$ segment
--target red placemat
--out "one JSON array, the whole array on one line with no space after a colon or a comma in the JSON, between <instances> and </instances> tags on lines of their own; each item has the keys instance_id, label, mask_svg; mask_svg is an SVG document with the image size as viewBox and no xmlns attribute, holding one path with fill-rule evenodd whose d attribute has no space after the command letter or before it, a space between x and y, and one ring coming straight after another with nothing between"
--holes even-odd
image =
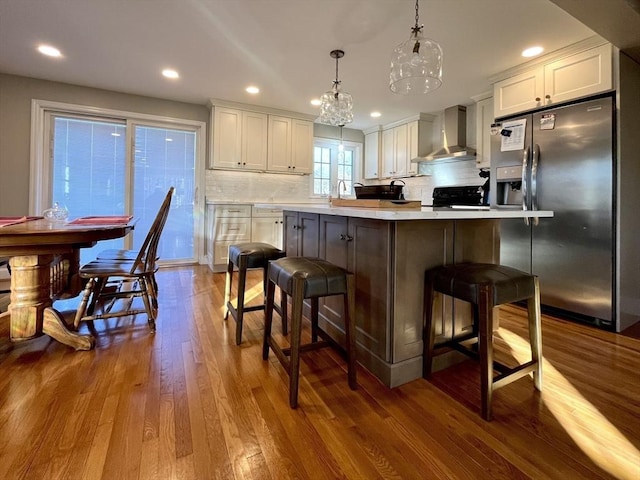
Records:
<instances>
[{"instance_id":1,"label":"red placemat","mask_svg":"<svg viewBox=\"0 0 640 480\"><path fill-rule=\"evenodd\" d=\"M37 216L25 216L19 217L13 216L11 217L0 217L0 227L8 226L23 223L32 220L44 218Z\"/></svg>"},{"instance_id":2,"label":"red placemat","mask_svg":"<svg viewBox=\"0 0 640 480\"><path fill-rule=\"evenodd\" d=\"M116 215L112 216L91 216L76 218L68 224L85 225L104 225L123 224L127 224L134 217L123 215Z\"/></svg>"}]
</instances>

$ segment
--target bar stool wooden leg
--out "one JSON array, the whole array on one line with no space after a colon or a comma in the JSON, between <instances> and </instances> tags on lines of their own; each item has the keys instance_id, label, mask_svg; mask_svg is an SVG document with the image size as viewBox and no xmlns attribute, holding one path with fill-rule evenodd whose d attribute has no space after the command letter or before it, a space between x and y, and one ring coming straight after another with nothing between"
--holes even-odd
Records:
<instances>
[{"instance_id":1,"label":"bar stool wooden leg","mask_svg":"<svg viewBox=\"0 0 640 480\"><path fill-rule=\"evenodd\" d=\"M311 313L310 311L311 317L311 339L312 343L318 342L318 322L319 302L317 297L310 299Z\"/></svg>"},{"instance_id":2,"label":"bar stool wooden leg","mask_svg":"<svg viewBox=\"0 0 640 480\"><path fill-rule=\"evenodd\" d=\"M238 277L238 284L237 305L236 309L237 313L236 338L236 345L240 345L242 338L245 293L247 269L247 260L245 256L240 256L238 263L238 268L239 272Z\"/></svg>"},{"instance_id":3,"label":"bar stool wooden leg","mask_svg":"<svg viewBox=\"0 0 640 480\"><path fill-rule=\"evenodd\" d=\"M280 315L282 323L282 333L285 337L288 333L288 329L287 310L286 308L287 302L287 297L285 293L280 289L280 304L279 308L274 304L274 308ZM263 269L263 291L265 295L265 305L266 303L266 294L269 281L268 278L268 268L269 261Z\"/></svg>"},{"instance_id":4,"label":"bar stool wooden leg","mask_svg":"<svg viewBox=\"0 0 640 480\"><path fill-rule=\"evenodd\" d=\"M265 296L267 291L268 275L268 261L267 263L263 269L263 292ZM264 299L266 305L266 295Z\"/></svg>"},{"instance_id":5,"label":"bar stool wooden leg","mask_svg":"<svg viewBox=\"0 0 640 480\"><path fill-rule=\"evenodd\" d=\"M529 336L532 355L532 361L537 362L533 375L534 384L536 389L542 391L542 354L541 347L542 343L541 336L541 313L539 289L539 280L536 276L534 279L535 291L535 295L527 300L528 310Z\"/></svg>"},{"instance_id":6,"label":"bar stool wooden leg","mask_svg":"<svg viewBox=\"0 0 640 480\"><path fill-rule=\"evenodd\" d=\"M300 359L300 350L302 323L303 299L304 279L300 278L293 278L292 299L291 334L291 344L289 370L289 376L290 380L289 389L289 399L291 408L297 408L298 400L299 371Z\"/></svg>"},{"instance_id":7,"label":"bar stool wooden leg","mask_svg":"<svg viewBox=\"0 0 640 480\"><path fill-rule=\"evenodd\" d=\"M226 275L225 290L225 294L224 301L225 309L224 320L228 320L229 310L229 306L231 290L233 272L234 266L230 259L228 263Z\"/></svg>"},{"instance_id":8,"label":"bar stool wooden leg","mask_svg":"<svg viewBox=\"0 0 640 480\"><path fill-rule=\"evenodd\" d=\"M275 284L269 281L267 284L266 296L265 317L264 335L263 346L263 360L267 360L269 352L271 337L272 326L273 310L274 299L275 289Z\"/></svg>"},{"instance_id":9,"label":"bar stool wooden leg","mask_svg":"<svg viewBox=\"0 0 640 480\"><path fill-rule=\"evenodd\" d=\"M344 296L345 323L346 343L348 359L348 382L351 389L353 390L357 388L356 369L356 333L355 310L355 282L353 274L347 273L347 292Z\"/></svg>"},{"instance_id":10,"label":"bar stool wooden leg","mask_svg":"<svg viewBox=\"0 0 640 480\"><path fill-rule=\"evenodd\" d=\"M287 299L287 294L282 290L280 290L280 304L282 327L282 333L284 336L288 335L288 319L287 306L288 308Z\"/></svg>"},{"instance_id":11,"label":"bar stool wooden leg","mask_svg":"<svg viewBox=\"0 0 640 480\"><path fill-rule=\"evenodd\" d=\"M479 316L478 320L479 326L479 350L481 377L481 417L488 421L491 420L492 413L491 407L493 388L493 327L492 316L493 304L491 299L491 292L489 288L484 285L480 287L478 308Z\"/></svg>"}]
</instances>

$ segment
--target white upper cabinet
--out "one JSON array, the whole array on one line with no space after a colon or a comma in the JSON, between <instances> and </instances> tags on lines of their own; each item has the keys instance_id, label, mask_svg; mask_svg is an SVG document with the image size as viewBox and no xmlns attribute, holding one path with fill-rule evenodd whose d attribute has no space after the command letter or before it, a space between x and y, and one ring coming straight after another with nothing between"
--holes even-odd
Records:
<instances>
[{"instance_id":1,"label":"white upper cabinet","mask_svg":"<svg viewBox=\"0 0 640 480\"><path fill-rule=\"evenodd\" d=\"M267 151L267 115L262 113L254 112L243 112L242 121L243 119L242 138L242 167L247 169L264 170L266 165Z\"/></svg>"},{"instance_id":2,"label":"white upper cabinet","mask_svg":"<svg viewBox=\"0 0 640 480\"><path fill-rule=\"evenodd\" d=\"M381 132L377 130L365 134L364 149L364 162L363 179L379 179L379 158L380 152Z\"/></svg>"},{"instance_id":3,"label":"white upper cabinet","mask_svg":"<svg viewBox=\"0 0 640 480\"><path fill-rule=\"evenodd\" d=\"M612 89L612 53L611 48L608 44L597 48L591 49L551 63L544 68L545 80L545 104L558 103Z\"/></svg>"},{"instance_id":4,"label":"white upper cabinet","mask_svg":"<svg viewBox=\"0 0 640 480\"><path fill-rule=\"evenodd\" d=\"M494 121L494 117L493 98L491 97L481 100L476 103L476 148L477 152L476 159L476 168L490 168L491 152L490 148L491 142L491 135L490 133L491 125Z\"/></svg>"},{"instance_id":5,"label":"white upper cabinet","mask_svg":"<svg viewBox=\"0 0 640 480\"><path fill-rule=\"evenodd\" d=\"M417 157L426 155L431 153L431 134L432 128L430 124L422 120L415 120L407 124L407 175L418 175L418 164L411 161L413 159Z\"/></svg>"},{"instance_id":6,"label":"white upper cabinet","mask_svg":"<svg viewBox=\"0 0 640 480\"><path fill-rule=\"evenodd\" d=\"M575 53L537 65L523 72L509 77L494 83L494 114L496 118L509 115L606 91L612 89L612 53L610 43Z\"/></svg>"},{"instance_id":7,"label":"white upper cabinet","mask_svg":"<svg viewBox=\"0 0 640 480\"><path fill-rule=\"evenodd\" d=\"M242 112L239 110L217 107L213 111L213 158L212 167L231 168L240 168L242 160Z\"/></svg>"},{"instance_id":8,"label":"white upper cabinet","mask_svg":"<svg viewBox=\"0 0 640 480\"><path fill-rule=\"evenodd\" d=\"M269 115L268 127L269 133L269 138L267 160L267 169L273 172L307 174L311 173L312 167L313 141L313 123L309 121L273 115Z\"/></svg>"},{"instance_id":9,"label":"white upper cabinet","mask_svg":"<svg viewBox=\"0 0 640 480\"><path fill-rule=\"evenodd\" d=\"M406 124L394 127L393 132L393 151L394 167L393 176L407 176L408 145L407 141L408 137L408 129Z\"/></svg>"},{"instance_id":10,"label":"white upper cabinet","mask_svg":"<svg viewBox=\"0 0 640 480\"><path fill-rule=\"evenodd\" d=\"M313 122L294 118L292 121L292 157L291 159L294 173L311 174L313 167L313 155L314 131Z\"/></svg>"},{"instance_id":11,"label":"white upper cabinet","mask_svg":"<svg viewBox=\"0 0 640 480\"><path fill-rule=\"evenodd\" d=\"M381 166L381 178L390 177L395 175L396 166L395 157L394 132L393 127L382 131L382 156L380 164Z\"/></svg>"},{"instance_id":12,"label":"white upper cabinet","mask_svg":"<svg viewBox=\"0 0 640 480\"><path fill-rule=\"evenodd\" d=\"M536 68L536 69L511 77L494 84L495 114L496 117L524 111L536 108L542 105L541 100L544 95L544 73L542 68Z\"/></svg>"},{"instance_id":13,"label":"white upper cabinet","mask_svg":"<svg viewBox=\"0 0 640 480\"><path fill-rule=\"evenodd\" d=\"M385 127L382 131L381 147L382 155L379 162L380 168L380 178L401 177L412 176L418 173L418 164L410 161L414 158L427 155L432 150L432 116L420 113L419 119L402 122ZM377 177L364 177L368 179Z\"/></svg>"},{"instance_id":14,"label":"white upper cabinet","mask_svg":"<svg viewBox=\"0 0 640 480\"><path fill-rule=\"evenodd\" d=\"M292 134L291 119L277 116L270 116L268 123L269 136L268 153L268 166L269 170L279 172L291 172L291 142Z\"/></svg>"},{"instance_id":15,"label":"white upper cabinet","mask_svg":"<svg viewBox=\"0 0 640 480\"><path fill-rule=\"evenodd\" d=\"M262 170L266 169L267 137L267 114L251 112L222 107L215 107L213 113L213 168Z\"/></svg>"},{"instance_id":16,"label":"white upper cabinet","mask_svg":"<svg viewBox=\"0 0 640 480\"><path fill-rule=\"evenodd\" d=\"M212 132L211 138L212 144L210 150L212 154L210 168L256 171L270 171L282 173L310 174L313 166L313 143L314 133L312 121L295 117L293 111L291 117L282 115L270 114L269 110L254 106L255 110L246 110L212 102L211 124Z\"/></svg>"}]
</instances>

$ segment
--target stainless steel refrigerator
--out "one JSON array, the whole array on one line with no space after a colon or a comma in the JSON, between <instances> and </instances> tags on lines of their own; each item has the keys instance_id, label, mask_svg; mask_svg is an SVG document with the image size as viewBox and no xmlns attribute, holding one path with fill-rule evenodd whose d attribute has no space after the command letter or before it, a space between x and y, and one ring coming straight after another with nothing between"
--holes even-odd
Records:
<instances>
[{"instance_id":1,"label":"stainless steel refrigerator","mask_svg":"<svg viewBox=\"0 0 640 480\"><path fill-rule=\"evenodd\" d=\"M531 272L540 278L542 304L604 328L613 329L615 321L615 201L615 123L614 100L612 96L604 96L577 103L499 120L492 129L491 204L500 208L520 208L536 210L553 210L556 216L535 221L509 220L501 222L501 263Z\"/></svg>"}]
</instances>

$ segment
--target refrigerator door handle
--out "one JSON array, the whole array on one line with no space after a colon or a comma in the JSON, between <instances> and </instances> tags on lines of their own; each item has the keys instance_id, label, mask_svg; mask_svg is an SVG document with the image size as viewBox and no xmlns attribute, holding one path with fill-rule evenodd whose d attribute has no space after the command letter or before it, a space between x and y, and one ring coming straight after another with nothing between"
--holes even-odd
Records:
<instances>
[{"instance_id":1,"label":"refrigerator door handle","mask_svg":"<svg viewBox=\"0 0 640 480\"><path fill-rule=\"evenodd\" d=\"M537 195L537 171L539 162L540 152L540 148L538 144L534 145L531 168L531 210L538 210ZM532 221L534 226L537 226L539 222L539 218L533 218Z\"/></svg>"},{"instance_id":2,"label":"refrigerator door handle","mask_svg":"<svg viewBox=\"0 0 640 480\"><path fill-rule=\"evenodd\" d=\"M528 209L527 201L528 191L528 169L529 151L529 147L526 147L523 152L522 169L522 209L526 212ZM529 226L530 222L528 217L523 219L525 225Z\"/></svg>"}]
</instances>

